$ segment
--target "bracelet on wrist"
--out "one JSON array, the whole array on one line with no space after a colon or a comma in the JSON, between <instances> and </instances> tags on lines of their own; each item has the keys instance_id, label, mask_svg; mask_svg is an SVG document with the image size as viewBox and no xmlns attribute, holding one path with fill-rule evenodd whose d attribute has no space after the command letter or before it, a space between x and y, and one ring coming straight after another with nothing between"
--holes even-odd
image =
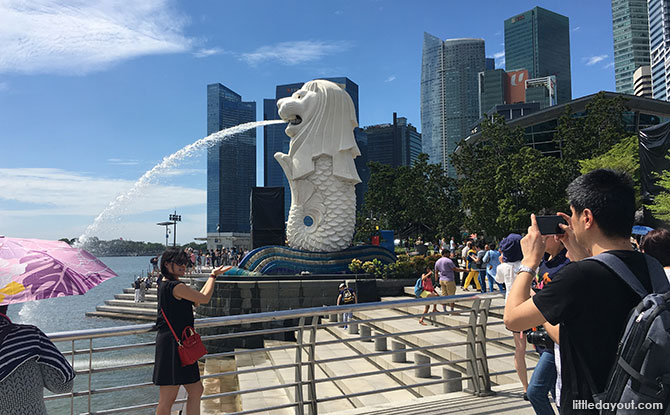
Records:
<instances>
[{"instance_id":1,"label":"bracelet on wrist","mask_svg":"<svg viewBox=\"0 0 670 415\"><path fill-rule=\"evenodd\" d=\"M218 276L215 274L211 274L210 273L209 278L215 278Z\"/></svg>"}]
</instances>

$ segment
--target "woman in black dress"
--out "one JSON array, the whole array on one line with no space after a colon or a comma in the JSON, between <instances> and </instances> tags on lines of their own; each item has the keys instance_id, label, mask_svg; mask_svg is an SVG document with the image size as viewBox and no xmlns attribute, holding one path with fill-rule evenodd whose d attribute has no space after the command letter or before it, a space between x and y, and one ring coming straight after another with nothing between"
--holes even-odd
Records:
<instances>
[{"instance_id":1,"label":"woman in black dress","mask_svg":"<svg viewBox=\"0 0 670 415\"><path fill-rule=\"evenodd\" d=\"M178 345L161 312L162 309L178 337L180 337L185 326L194 326L193 306L209 302L212 296L216 276L224 273L231 267L223 266L214 269L201 290L197 291L185 285L178 279L184 276L189 259L186 253L181 250L167 250L162 254L160 267L161 273L158 282L158 312L156 326L158 331L156 341L155 361L153 377L153 383L160 386L160 394L158 406L156 410L156 415L169 415L173 404L176 399L180 385L184 386L188 394L186 406L188 415L200 415L200 401L203 391L203 387L200 377L198 362L182 368L178 352Z\"/></svg>"}]
</instances>

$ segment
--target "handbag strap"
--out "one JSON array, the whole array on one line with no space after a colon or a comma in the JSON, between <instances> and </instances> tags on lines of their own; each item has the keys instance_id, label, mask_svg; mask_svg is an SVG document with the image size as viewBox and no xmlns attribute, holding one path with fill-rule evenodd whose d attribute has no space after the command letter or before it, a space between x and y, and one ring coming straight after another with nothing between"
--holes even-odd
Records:
<instances>
[{"instance_id":1,"label":"handbag strap","mask_svg":"<svg viewBox=\"0 0 670 415\"><path fill-rule=\"evenodd\" d=\"M166 316L162 308L161 307L161 312L164 318L164 319L168 325L168 326L179 346L181 346L181 342L177 336L174 330Z\"/></svg>"}]
</instances>

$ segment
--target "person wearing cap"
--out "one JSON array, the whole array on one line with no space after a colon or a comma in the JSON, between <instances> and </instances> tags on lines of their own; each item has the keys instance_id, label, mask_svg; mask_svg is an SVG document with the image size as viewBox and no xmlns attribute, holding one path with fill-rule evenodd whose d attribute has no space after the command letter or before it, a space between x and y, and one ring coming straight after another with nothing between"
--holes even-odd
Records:
<instances>
[{"instance_id":1,"label":"person wearing cap","mask_svg":"<svg viewBox=\"0 0 670 415\"><path fill-rule=\"evenodd\" d=\"M357 297L354 291L347 287L346 283L341 283L339 286L339 294L337 300L337 306L342 305L357 304ZM343 328L348 328L347 324L352 316L352 312L349 311L342 314L342 321L344 324Z\"/></svg>"},{"instance_id":2,"label":"person wearing cap","mask_svg":"<svg viewBox=\"0 0 670 415\"><path fill-rule=\"evenodd\" d=\"M520 234L511 233L500 242L499 249L502 255L501 258L502 263L498 267L496 273L496 281L500 283L504 282L506 286L505 299L506 302L510 291L520 267L523 256L520 242L522 238ZM526 345L526 339L522 331L513 331L513 335L515 348L514 361L515 369L524 389L523 397L527 400L528 379L527 374L527 368L525 359Z\"/></svg>"}]
</instances>

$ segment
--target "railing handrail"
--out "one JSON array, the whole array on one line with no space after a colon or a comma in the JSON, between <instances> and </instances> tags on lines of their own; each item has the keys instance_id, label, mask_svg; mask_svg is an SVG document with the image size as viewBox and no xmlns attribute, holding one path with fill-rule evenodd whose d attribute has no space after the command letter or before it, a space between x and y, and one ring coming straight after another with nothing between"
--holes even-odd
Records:
<instances>
[{"instance_id":1,"label":"railing handrail","mask_svg":"<svg viewBox=\"0 0 670 415\"><path fill-rule=\"evenodd\" d=\"M327 306L265 312L238 315L202 318L195 320L195 328L202 328L215 327L282 320L334 313L365 311L406 306L412 306L428 304L448 304L480 299L490 299L503 297L502 293L473 293L448 296L429 297L417 299L413 298L398 300L353 304L336 306ZM52 341L59 342L148 333L156 330L154 322L134 325L58 332L46 334Z\"/></svg>"}]
</instances>

